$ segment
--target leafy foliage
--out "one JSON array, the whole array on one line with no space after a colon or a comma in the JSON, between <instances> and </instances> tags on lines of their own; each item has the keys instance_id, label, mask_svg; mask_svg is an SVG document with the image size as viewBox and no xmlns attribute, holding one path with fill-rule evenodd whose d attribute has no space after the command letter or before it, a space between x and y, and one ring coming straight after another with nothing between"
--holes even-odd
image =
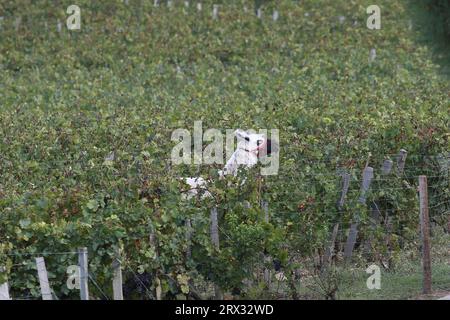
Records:
<instances>
[{"instance_id":1,"label":"leafy foliage","mask_svg":"<svg viewBox=\"0 0 450 320\"><path fill-rule=\"evenodd\" d=\"M59 298L77 297L64 286L67 266L76 263L76 255L52 255L56 252L71 252L82 246L88 247L90 272L106 292L112 276L110 265L116 249L122 248L124 268L160 278L164 296L186 294L190 278L200 276L227 289L242 288L242 280L253 276L254 265L263 264L263 251L278 259L285 268L293 268L293 257L307 257L323 246L334 222L341 218L345 227L357 213L367 222L367 207L357 205L361 173L371 153L369 164L377 171L385 157L393 158L401 147L409 151L405 174L385 183L368 196L370 200L386 199L383 203L399 217L398 223L412 231L417 225L417 213L416 176L425 172L433 174L439 169L424 156L448 153L449 85L438 76L427 48L414 42L415 33L407 29L407 7L403 1L379 1L384 13L382 30L372 32L365 27L366 7L353 1L335 1L325 7L321 1L281 1L276 5L281 17L276 23L268 18L276 2L265 2L263 20L242 11L243 0L221 5L218 20L211 20L212 1L204 1L204 10L198 14L193 7L154 8L152 1L130 1L129 7L120 1L77 1L82 11L82 31L56 30L57 19L65 21L65 5L51 2L2 1L0 9L5 18L0 29L0 256L7 267L13 294L39 296L37 280L32 275L32 258L24 268L16 266L28 260L16 253L45 254L51 284ZM260 177L256 169L248 172L244 187L236 180L217 181L211 187L213 200L182 202L180 177L199 175L214 177L219 166L173 166L170 161L172 131L177 128L192 128L195 120L203 120L204 128L280 128L280 173L276 176ZM344 212L339 216L335 205L340 191L337 169L352 173L352 185ZM221 248L217 251L210 244L209 209L219 207ZM448 201L448 175L435 190L436 202ZM192 257L187 259L186 218L192 221ZM265 223L260 200L269 201L270 221ZM376 48L378 58L369 64L369 49ZM339 14L348 17L342 24L338 19ZM16 30L14 22L18 16L22 19Z\"/></svg>"}]
</instances>

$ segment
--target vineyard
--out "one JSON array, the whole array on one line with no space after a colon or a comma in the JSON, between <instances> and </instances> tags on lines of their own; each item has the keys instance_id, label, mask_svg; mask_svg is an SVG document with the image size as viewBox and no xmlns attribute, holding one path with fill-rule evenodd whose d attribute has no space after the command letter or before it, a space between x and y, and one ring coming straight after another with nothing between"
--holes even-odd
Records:
<instances>
[{"instance_id":1,"label":"vineyard","mask_svg":"<svg viewBox=\"0 0 450 320\"><path fill-rule=\"evenodd\" d=\"M128 0L101 1L73 0L81 9L81 30L66 29L68 1L18 0L0 2L0 284L7 283L11 299L42 299L38 258L43 257L52 299L80 299L80 289L68 286L69 266L81 266L91 299L113 299L118 280L125 299L352 299L415 298L422 291L423 209L429 212L433 292L450 292L450 85L445 53L428 44L417 11L409 1L377 1L383 13L381 30L369 30L366 25L368 2L343 0L221 1L178 1ZM203 129L279 129L279 169L276 175L260 175L260 165L220 180L217 173L224 165L171 163L171 152L176 144L171 133L180 128L193 132L195 121L202 121ZM208 198L183 199L181 177L209 177ZM367 266L378 265L382 271L381 290L366 289ZM427 188L419 189L420 176L426 176ZM428 198L424 207L423 192Z\"/></svg>"}]
</instances>

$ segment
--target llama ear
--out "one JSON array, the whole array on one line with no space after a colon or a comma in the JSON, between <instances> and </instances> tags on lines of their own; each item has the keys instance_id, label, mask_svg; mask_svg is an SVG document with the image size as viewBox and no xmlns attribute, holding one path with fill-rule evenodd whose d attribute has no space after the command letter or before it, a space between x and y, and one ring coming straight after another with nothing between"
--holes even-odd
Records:
<instances>
[{"instance_id":1,"label":"llama ear","mask_svg":"<svg viewBox=\"0 0 450 320\"><path fill-rule=\"evenodd\" d=\"M236 137L239 139L244 139L249 136L248 135L245 131L244 131L240 129L237 129L235 132Z\"/></svg>"},{"instance_id":2,"label":"llama ear","mask_svg":"<svg viewBox=\"0 0 450 320\"><path fill-rule=\"evenodd\" d=\"M270 155L272 151L272 143L271 139L266 139L266 155Z\"/></svg>"}]
</instances>

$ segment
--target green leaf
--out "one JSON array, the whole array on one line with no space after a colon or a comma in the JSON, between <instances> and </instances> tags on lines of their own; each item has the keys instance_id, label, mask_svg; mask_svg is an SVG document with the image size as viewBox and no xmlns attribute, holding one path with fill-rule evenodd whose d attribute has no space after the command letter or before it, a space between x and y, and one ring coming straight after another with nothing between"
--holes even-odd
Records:
<instances>
[{"instance_id":1,"label":"green leaf","mask_svg":"<svg viewBox=\"0 0 450 320\"><path fill-rule=\"evenodd\" d=\"M96 201L98 200L93 199L91 200L89 200L86 206L87 206L87 208L93 211L97 210L99 206L98 202Z\"/></svg>"}]
</instances>

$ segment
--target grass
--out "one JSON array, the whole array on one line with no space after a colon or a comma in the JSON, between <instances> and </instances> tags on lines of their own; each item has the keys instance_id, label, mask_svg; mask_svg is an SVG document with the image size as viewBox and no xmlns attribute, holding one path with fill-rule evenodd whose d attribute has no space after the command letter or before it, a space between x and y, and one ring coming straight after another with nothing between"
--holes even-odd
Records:
<instances>
[{"instance_id":1,"label":"grass","mask_svg":"<svg viewBox=\"0 0 450 320\"><path fill-rule=\"evenodd\" d=\"M423 299L437 299L446 295L450 294L450 235L440 228L436 228L432 240L431 252L432 262L432 293L427 295L422 294L423 282L423 275L419 248L410 247L396 253L388 270L376 262L369 262L361 256L360 252L356 251L354 261L350 264L344 264L340 257L336 264L332 266L328 273L317 273L310 261L302 264L302 277L295 283L298 298L307 300L326 299L327 293L337 287L334 298L338 300L390 300ZM251 299L293 299L288 293L287 282L273 280L269 291L261 282L258 288L253 287L247 293ZM367 289L367 279L372 275L365 272L367 267L372 264L380 266L380 289Z\"/></svg>"},{"instance_id":2,"label":"grass","mask_svg":"<svg viewBox=\"0 0 450 320\"><path fill-rule=\"evenodd\" d=\"M421 295L422 289L422 275L420 261L415 261L412 269L405 270L400 267L393 271L382 270L381 275L381 289L377 289L369 290L366 285L368 275L363 269L355 270L351 272L342 270L342 285L337 294L338 299L367 299L371 300L376 299L394 300L401 299L413 299ZM450 264L446 263L436 263L432 265L432 280L433 290L450 292Z\"/></svg>"},{"instance_id":3,"label":"grass","mask_svg":"<svg viewBox=\"0 0 450 320\"><path fill-rule=\"evenodd\" d=\"M395 259L395 267L391 271L382 269L381 276L381 290L368 290L365 283L368 276L362 269L358 269L351 272L343 271L343 284L341 289L338 294L339 299L408 299L427 298L422 293L423 276L419 248L412 248L399 253ZM435 233L432 239L431 249L432 265L432 286L433 292L439 296L444 292L450 293L450 234L444 232L440 228L436 228ZM434 297L431 294L429 298Z\"/></svg>"},{"instance_id":4,"label":"grass","mask_svg":"<svg viewBox=\"0 0 450 320\"><path fill-rule=\"evenodd\" d=\"M401 266L396 267L391 270L381 269L381 280L380 289L368 289L366 284L367 280L370 275L366 273L366 267L356 267L358 266L344 267L341 266L334 269L335 274L333 277L338 278L339 285L334 299L341 300L395 300L418 299L436 299L445 295L450 294L450 262L438 262L432 264L432 294L428 295L422 295L422 284L423 280L420 260L415 261L408 261L408 269ZM325 282L330 283L330 278L324 278L321 280L317 277L306 277L301 279L297 287L298 298L304 300L319 300L326 299L326 292L323 288ZM261 285L258 289L252 288L248 293L250 299L292 299L286 293L288 290L285 283L278 283L276 280L272 285L270 293Z\"/></svg>"},{"instance_id":5,"label":"grass","mask_svg":"<svg viewBox=\"0 0 450 320\"><path fill-rule=\"evenodd\" d=\"M422 295L423 276L420 255L420 249L416 247L410 247L398 252L393 259L393 267L389 269L385 269L380 266L381 274L381 284L380 289L368 289L366 283L367 279L371 275L366 273L366 267L372 263L368 262L364 264L358 263L349 267L343 267L340 263L335 271L337 277L339 282L339 288L336 295L337 299L364 299L371 300L375 299L392 300L403 299L434 298L433 295L427 296ZM436 228L432 240L431 248L432 266L432 287L433 293L437 296L442 296L445 292L450 295L450 235L440 228ZM300 286L300 291L306 294L311 290L307 288L310 284L307 282ZM316 281L311 281L313 292L319 290L314 284Z\"/></svg>"}]
</instances>

